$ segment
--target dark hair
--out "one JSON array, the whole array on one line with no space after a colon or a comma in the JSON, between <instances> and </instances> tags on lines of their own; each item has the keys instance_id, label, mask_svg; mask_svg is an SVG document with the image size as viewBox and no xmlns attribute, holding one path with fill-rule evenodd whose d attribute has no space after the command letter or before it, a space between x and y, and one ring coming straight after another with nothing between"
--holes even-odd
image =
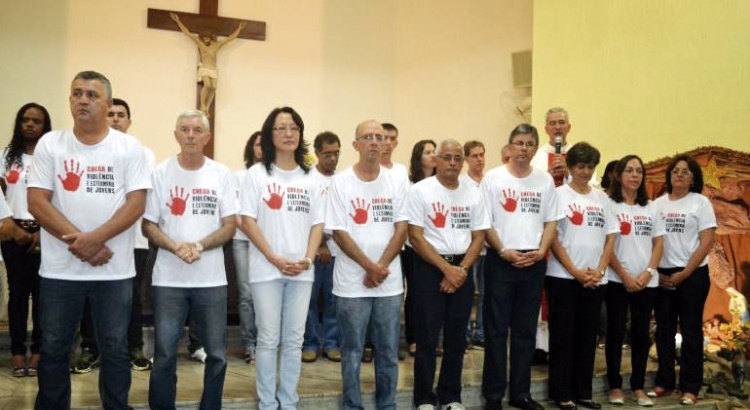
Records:
<instances>
[{"instance_id":1,"label":"dark hair","mask_svg":"<svg viewBox=\"0 0 750 410\"><path fill-rule=\"evenodd\" d=\"M414 183L418 182L427 177L431 175L424 175L422 168L421 161L421 157L424 151L425 144L431 144L437 149L437 144L433 140L425 139L426 140L421 140L416 143L413 148L410 160L409 177L410 181ZM432 175L435 175L435 171L434 169Z\"/></svg>"},{"instance_id":2,"label":"dark hair","mask_svg":"<svg viewBox=\"0 0 750 410\"><path fill-rule=\"evenodd\" d=\"M537 129L533 126L528 124L520 124L514 128L511 132L508 140L509 144L512 144L513 140L516 135L532 135L535 141L535 145L539 145L539 137Z\"/></svg>"},{"instance_id":3,"label":"dark hair","mask_svg":"<svg viewBox=\"0 0 750 410\"><path fill-rule=\"evenodd\" d=\"M702 193L704 182L701 167L693 158L687 155L681 154L674 157L669 164L665 172L666 189L668 193L672 193L671 173L679 161L686 161L688 168L693 176L693 182L689 188L689 192Z\"/></svg>"},{"instance_id":4,"label":"dark hair","mask_svg":"<svg viewBox=\"0 0 750 410\"><path fill-rule=\"evenodd\" d=\"M604 171L604 175L602 177L601 184L601 188L607 191L613 182L609 174L613 172L615 167L619 161L617 160L611 160L606 166Z\"/></svg>"},{"instance_id":5,"label":"dark hair","mask_svg":"<svg viewBox=\"0 0 750 410\"><path fill-rule=\"evenodd\" d=\"M131 119L131 112L129 106L127 102L121 99L117 98L113 98L113 106L118 105L116 106L121 106L125 107L127 113L128 119Z\"/></svg>"},{"instance_id":6,"label":"dark hair","mask_svg":"<svg viewBox=\"0 0 750 410\"><path fill-rule=\"evenodd\" d=\"M22 129L22 119L26 111L31 108L35 108L40 110L44 116L42 131L42 135L52 130L50 116L46 108L36 103L32 102L22 106L17 113L12 137L7 147L7 152L5 164L7 170L13 163L17 163L19 166L23 166L22 156L24 151L24 139Z\"/></svg>"},{"instance_id":7,"label":"dark hair","mask_svg":"<svg viewBox=\"0 0 750 410\"><path fill-rule=\"evenodd\" d=\"M294 153L295 161L300 168L302 168L305 173L309 173L309 168L305 163L305 157L308 152L308 145L304 139L304 124L300 115L292 107L281 107L273 110L265 120L261 129L261 147L263 154L263 163L269 175L271 172L271 166L274 162L276 158L276 149L273 143L273 128L276 117L282 113L287 113L291 116L296 126L299 127L299 144Z\"/></svg>"},{"instance_id":8,"label":"dark hair","mask_svg":"<svg viewBox=\"0 0 750 410\"><path fill-rule=\"evenodd\" d=\"M595 166L599 164L600 158L600 151L585 141L574 144L567 152L566 159L566 165L570 168L577 164L592 164Z\"/></svg>"},{"instance_id":9,"label":"dark hair","mask_svg":"<svg viewBox=\"0 0 750 410\"><path fill-rule=\"evenodd\" d=\"M341 146L340 138L334 133L330 131L320 132L315 138L313 144L315 152L319 152L322 148L323 144L333 144L335 143Z\"/></svg>"},{"instance_id":10,"label":"dark hair","mask_svg":"<svg viewBox=\"0 0 750 410\"><path fill-rule=\"evenodd\" d=\"M627 155L618 161L612 161L615 162L613 171L615 175L608 190L609 196L615 203L622 203L624 200L622 193L622 175L627 167L627 163L634 159L639 162L642 170L643 177L641 183L637 189L635 203L641 206L647 206L649 199L645 185L646 181L645 174L645 170L642 159L636 155Z\"/></svg>"},{"instance_id":11,"label":"dark hair","mask_svg":"<svg viewBox=\"0 0 750 410\"><path fill-rule=\"evenodd\" d=\"M391 123L382 123L381 125L384 130L389 131L396 131L397 134L398 132L398 130L396 126Z\"/></svg>"},{"instance_id":12,"label":"dark hair","mask_svg":"<svg viewBox=\"0 0 750 410\"><path fill-rule=\"evenodd\" d=\"M464 156L468 157L470 154L470 150L477 147L481 147L482 149L486 151L484 144L480 141L476 140L472 140L467 142L463 145Z\"/></svg>"},{"instance_id":13,"label":"dark hair","mask_svg":"<svg viewBox=\"0 0 750 410\"><path fill-rule=\"evenodd\" d=\"M106 99L112 99L112 86L110 81L103 74L93 71L81 71L74 77L73 81L78 79L89 80L96 80L102 83L105 93Z\"/></svg>"},{"instance_id":14,"label":"dark hair","mask_svg":"<svg viewBox=\"0 0 750 410\"><path fill-rule=\"evenodd\" d=\"M250 168L255 162L254 147L256 140L260 137L261 133L260 131L255 131L250 137L246 143L244 150L243 158L245 163L245 168Z\"/></svg>"}]
</instances>

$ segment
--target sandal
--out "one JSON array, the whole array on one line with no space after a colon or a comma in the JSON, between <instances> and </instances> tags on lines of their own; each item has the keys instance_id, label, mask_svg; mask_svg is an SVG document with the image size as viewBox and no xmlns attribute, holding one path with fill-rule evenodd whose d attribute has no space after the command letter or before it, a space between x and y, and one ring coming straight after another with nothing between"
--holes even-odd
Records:
<instances>
[{"instance_id":1,"label":"sandal","mask_svg":"<svg viewBox=\"0 0 750 410\"><path fill-rule=\"evenodd\" d=\"M12 372L12 377L26 377L26 359L24 355L13 355L11 364Z\"/></svg>"},{"instance_id":2,"label":"sandal","mask_svg":"<svg viewBox=\"0 0 750 410\"><path fill-rule=\"evenodd\" d=\"M647 393L648 398L649 397L654 398L664 397L672 394L673 390L669 389L665 389L661 387L657 386L652 390Z\"/></svg>"},{"instance_id":3,"label":"sandal","mask_svg":"<svg viewBox=\"0 0 750 410\"><path fill-rule=\"evenodd\" d=\"M15 377L24 377L27 375L25 367L14 367L16 366L12 367L12 376Z\"/></svg>"},{"instance_id":4,"label":"sandal","mask_svg":"<svg viewBox=\"0 0 750 410\"><path fill-rule=\"evenodd\" d=\"M698 400L696 396L691 393L684 393L682 397L679 402L682 405L692 405L696 404Z\"/></svg>"}]
</instances>

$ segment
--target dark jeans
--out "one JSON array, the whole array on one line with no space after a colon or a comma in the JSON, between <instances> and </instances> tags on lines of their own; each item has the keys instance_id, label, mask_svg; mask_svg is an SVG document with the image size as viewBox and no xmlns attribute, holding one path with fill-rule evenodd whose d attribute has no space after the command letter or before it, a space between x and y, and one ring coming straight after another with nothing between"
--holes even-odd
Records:
<instances>
[{"instance_id":1,"label":"dark jeans","mask_svg":"<svg viewBox=\"0 0 750 410\"><path fill-rule=\"evenodd\" d=\"M605 294L605 299L608 307L607 311L608 321L606 344L605 351L607 367L607 376L610 389L621 389L623 380L620 372L622 357L622 348L625 337L628 307L631 315L630 336L632 373L630 377L630 386L633 391L643 389L650 345L649 334L650 325L657 288L646 288L637 292L629 293L621 283L609 282Z\"/></svg>"},{"instance_id":2,"label":"dark jeans","mask_svg":"<svg viewBox=\"0 0 750 410\"><path fill-rule=\"evenodd\" d=\"M703 312L710 285L709 270L707 265L698 268L674 290L658 289L655 306L655 313L657 324L656 337L658 360L659 365L654 385L670 390L674 389L676 376L675 367L676 348L675 339L678 320L682 338L679 383L681 392L697 395L703 382L703 337L702 328ZM659 268L659 274L670 275L679 272L682 268L665 269Z\"/></svg>"},{"instance_id":3,"label":"dark jeans","mask_svg":"<svg viewBox=\"0 0 750 410\"><path fill-rule=\"evenodd\" d=\"M325 352L335 349L339 349L340 343L340 335L337 316L336 316L334 298L332 291L333 285L333 271L335 259L334 257L327 265L315 260L314 271L315 277L313 285L305 328L304 340L302 350L313 350L317 351L321 348ZM319 298L323 298L323 311L321 316L319 312Z\"/></svg>"},{"instance_id":4,"label":"dark jeans","mask_svg":"<svg viewBox=\"0 0 750 410\"><path fill-rule=\"evenodd\" d=\"M417 349L414 365L414 405L430 404L434 405L461 402L461 382L464 353L466 349L465 324L470 316L473 301L474 285L470 277L465 282L454 294L443 293L440 289L440 283L444 277L440 270L426 261L419 255L414 253L414 271L410 288L414 302L415 333ZM436 352L441 328L444 332L443 343L443 354L436 394L433 390L436 366ZM453 264L457 266L460 260L454 260Z\"/></svg>"},{"instance_id":5,"label":"dark jeans","mask_svg":"<svg viewBox=\"0 0 750 410\"><path fill-rule=\"evenodd\" d=\"M403 274L403 278L405 285L404 316L404 334L407 347L413 343L415 343L414 316L413 298L409 289L412 280L413 270L413 261L415 253L412 247L406 244L400 253L401 261L401 266Z\"/></svg>"},{"instance_id":6,"label":"dark jeans","mask_svg":"<svg viewBox=\"0 0 750 410\"><path fill-rule=\"evenodd\" d=\"M39 353L41 341L41 327L39 321L39 308L40 304L39 295L40 281L39 270L41 259L40 253L28 253L29 245L19 245L12 240L1 243L2 252L5 261L7 273L9 298L8 302L9 328L12 355L26 355L27 350L25 345L28 335L27 326L29 310L29 295L32 299L32 313L33 329L30 349L32 354Z\"/></svg>"},{"instance_id":7,"label":"dark jeans","mask_svg":"<svg viewBox=\"0 0 750 410\"><path fill-rule=\"evenodd\" d=\"M542 289L548 261L544 259L529 267L520 269L501 259L496 251L488 250L485 261L485 294L484 307L485 353L483 371L482 392L487 401L494 403L503 399L507 383L508 353L507 345L510 332L510 376L509 397L510 401L519 401L530 397L531 375L531 368L534 351L538 317L540 308Z\"/></svg>"},{"instance_id":8,"label":"dark jeans","mask_svg":"<svg viewBox=\"0 0 750 410\"><path fill-rule=\"evenodd\" d=\"M95 326L95 337L101 349L101 369L99 375L99 391L103 409L131 409L128 405L128 394L131 383L131 372L127 344L128 314L131 308L132 292L132 279L108 281L73 281L42 278L40 286L42 339L41 356L38 371L38 390L35 406L36 410L57 410L70 408L71 389L69 355L75 341L76 328L81 319L84 305L88 301L92 307L92 316Z\"/></svg>"},{"instance_id":9,"label":"dark jeans","mask_svg":"<svg viewBox=\"0 0 750 410\"><path fill-rule=\"evenodd\" d=\"M549 307L549 398L561 402L569 401L573 399L587 400L592 398L592 386L599 316L606 285L593 289L584 288L577 280L551 277L547 277L545 286Z\"/></svg>"},{"instance_id":10,"label":"dark jeans","mask_svg":"<svg viewBox=\"0 0 750 410\"><path fill-rule=\"evenodd\" d=\"M141 289L146 267L148 249L134 249L134 255L136 274L133 284L132 304L128 330L128 345L129 349L142 349L143 345L142 314L142 306ZM98 355L98 347L94 338L94 332L90 304L86 303L82 320L80 326L81 341L80 345L82 349L87 349Z\"/></svg>"}]
</instances>

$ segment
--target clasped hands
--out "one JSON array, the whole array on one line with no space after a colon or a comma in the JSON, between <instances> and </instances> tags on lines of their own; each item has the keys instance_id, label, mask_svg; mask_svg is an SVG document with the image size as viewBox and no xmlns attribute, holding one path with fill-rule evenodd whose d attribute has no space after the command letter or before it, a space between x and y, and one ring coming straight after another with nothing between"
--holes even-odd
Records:
<instances>
[{"instance_id":1,"label":"clasped hands","mask_svg":"<svg viewBox=\"0 0 750 410\"><path fill-rule=\"evenodd\" d=\"M191 264L201 258L201 252L196 248L195 243L182 242L178 242L172 252L183 261L188 264Z\"/></svg>"},{"instance_id":2,"label":"clasped hands","mask_svg":"<svg viewBox=\"0 0 750 410\"><path fill-rule=\"evenodd\" d=\"M686 278L684 271L679 272L674 274L670 276L661 274L659 274L659 286L666 290L670 290L674 291Z\"/></svg>"},{"instance_id":3,"label":"clasped hands","mask_svg":"<svg viewBox=\"0 0 750 410\"><path fill-rule=\"evenodd\" d=\"M90 232L76 232L71 234L63 235L61 239L69 245L68 250L77 258L83 262L88 263L93 266L101 266L109 262L114 254L109 247L105 245L104 241L96 235Z\"/></svg>"},{"instance_id":4,"label":"clasped hands","mask_svg":"<svg viewBox=\"0 0 750 410\"><path fill-rule=\"evenodd\" d=\"M269 260L283 275L290 276L296 276L307 270L310 266L306 258L302 258L296 261L291 261L281 256L275 255Z\"/></svg>"},{"instance_id":5,"label":"clasped hands","mask_svg":"<svg viewBox=\"0 0 750 410\"><path fill-rule=\"evenodd\" d=\"M600 272L593 268L588 268L578 269L574 269L571 273L583 286L584 288L589 289L594 289L598 288L601 283L603 276Z\"/></svg>"}]
</instances>

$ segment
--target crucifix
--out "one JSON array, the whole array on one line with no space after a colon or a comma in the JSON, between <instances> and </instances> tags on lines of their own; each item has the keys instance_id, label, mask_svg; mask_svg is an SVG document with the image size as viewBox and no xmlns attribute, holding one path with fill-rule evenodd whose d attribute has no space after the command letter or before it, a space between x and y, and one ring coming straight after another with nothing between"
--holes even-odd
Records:
<instances>
[{"instance_id":1,"label":"crucifix","mask_svg":"<svg viewBox=\"0 0 750 410\"><path fill-rule=\"evenodd\" d=\"M148 8L147 27L175 31L181 31L192 38L198 47L201 59L198 69L197 108L205 112L210 119L212 137L205 149L205 154L213 159L215 138L214 131L216 116L213 103L217 87L218 71L216 65L216 54L219 48L236 38L252 39L261 41L265 40L265 22L228 18L218 16L218 0L200 0L199 14L179 12ZM228 37L220 42L215 37L219 35Z\"/></svg>"}]
</instances>

